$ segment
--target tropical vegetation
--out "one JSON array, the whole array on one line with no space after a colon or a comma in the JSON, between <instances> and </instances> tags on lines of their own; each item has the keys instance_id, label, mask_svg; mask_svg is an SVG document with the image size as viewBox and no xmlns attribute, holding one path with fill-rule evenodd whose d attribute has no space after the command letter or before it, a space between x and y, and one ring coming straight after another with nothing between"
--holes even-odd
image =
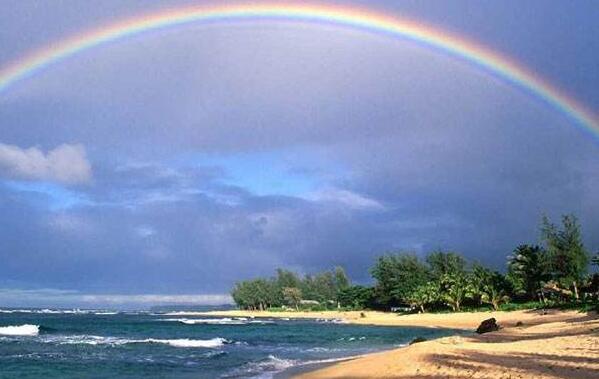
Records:
<instances>
[{"instance_id":1,"label":"tropical vegetation","mask_svg":"<svg viewBox=\"0 0 599 379\"><path fill-rule=\"evenodd\" d=\"M568 306L574 304L597 306L599 299L599 273L588 274L589 265L599 267L599 252L592 257L583 245L581 227L575 215L563 215L559 225L552 223L547 217L543 217L540 229L541 239L540 244L520 244L508 256L505 273L487 267L478 262L470 261L457 252L440 250L431 252L423 258L413 252L393 252L379 256L370 271L374 284L370 286L352 285L343 267L337 267L332 270L303 276L288 270L278 269L273 277L237 282L231 293L238 307L251 310L304 309L318 310L329 309L357 309L404 310L418 312L475 309L509 310L530 307Z\"/></svg>"}]
</instances>

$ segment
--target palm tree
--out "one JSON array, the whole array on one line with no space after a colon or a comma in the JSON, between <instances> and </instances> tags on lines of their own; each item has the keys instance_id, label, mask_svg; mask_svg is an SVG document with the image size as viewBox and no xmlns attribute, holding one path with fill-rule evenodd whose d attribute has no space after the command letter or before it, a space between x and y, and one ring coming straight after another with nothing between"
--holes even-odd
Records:
<instances>
[{"instance_id":1,"label":"palm tree","mask_svg":"<svg viewBox=\"0 0 599 379\"><path fill-rule=\"evenodd\" d=\"M510 297L506 295L505 291L501 290L491 286L491 287L487 288L481 297L482 301L491 305L495 311L499 310L499 306L503 303L509 302Z\"/></svg>"},{"instance_id":2,"label":"palm tree","mask_svg":"<svg viewBox=\"0 0 599 379\"><path fill-rule=\"evenodd\" d=\"M494 274L492 271L478 263L472 264L472 269L468 276L470 284L470 294L473 298L478 300L479 304L481 304L485 301L482 298L485 292L485 287L489 284L492 279Z\"/></svg>"},{"instance_id":3,"label":"palm tree","mask_svg":"<svg viewBox=\"0 0 599 379\"><path fill-rule=\"evenodd\" d=\"M443 300L455 311L459 312L462 303L471 293L470 284L467 277L462 273L456 273L452 274L447 274L442 277L441 282Z\"/></svg>"},{"instance_id":4,"label":"palm tree","mask_svg":"<svg viewBox=\"0 0 599 379\"><path fill-rule=\"evenodd\" d=\"M510 300L509 296L507 296L509 285L507 281L503 275L497 272L491 274L487 279L483 287L481 299L482 301L491 305L495 311L499 310L499 306L504 303Z\"/></svg>"}]
</instances>

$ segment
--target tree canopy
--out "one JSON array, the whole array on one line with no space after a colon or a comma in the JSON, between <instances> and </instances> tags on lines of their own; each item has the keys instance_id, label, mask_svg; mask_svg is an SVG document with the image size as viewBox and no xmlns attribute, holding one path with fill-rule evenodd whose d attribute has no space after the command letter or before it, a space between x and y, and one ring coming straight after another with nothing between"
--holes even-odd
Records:
<instances>
[{"instance_id":1,"label":"tree canopy","mask_svg":"<svg viewBox=\"0 0 599 379\"><path fill-rule=\"evenodd\" d=\"M599 297L599 274L589 277L585 276L589 263L599 266L599 252L591 259L582 242L582 230L574 215L564 215L559 226L554 224L546 217L541 218L541 241L544 245L524 244L518 245L508 257L506 275L477 263L469 261L457 252L436 250L423 257L413 252L391 252L378 257L370 271L374 282L373 286L353 285L341 266L328 271L303 275L284 269L277 269L273 278L260 278L238 282L230 293L239 308L259 310L275 307L288 307L297 310L303 305L331 308L343 307L353 309L376 308L411 307L422 312L432 309L449 309L460 312L464 306L473 307L488 306L496 310L504 303L511 300L522 301L540 301L546 303L546 294L558 293L557 297L572 296L579 299L579 286L586 296Z\"/></svg>"}]
</instances>

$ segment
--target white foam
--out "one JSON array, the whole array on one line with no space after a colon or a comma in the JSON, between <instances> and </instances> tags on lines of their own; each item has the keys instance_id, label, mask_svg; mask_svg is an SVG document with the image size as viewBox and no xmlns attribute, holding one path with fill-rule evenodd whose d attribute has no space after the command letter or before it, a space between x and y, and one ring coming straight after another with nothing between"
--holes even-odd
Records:
<instances>
[{"instance_id":1,"label":"white foam","mask_svg":"<svg viewBox=\"0 0 599 379\"><path fill-rule=\"evenodd\" d=\"M343 319L335 319L323 318L320 318L316 319L316 322L323 323L344 324L348 322L347 321Z\"/></svg>"},{"instance_id":2,"label":"white foam","mask_svg":"<svg viewBox=\"0 0 599 379\"><path fill-rule=\"evenodd\" d=\"M222 346L226 343L229 343L226 339L218 337L213 339L205 340L179 339L147 339L142 342L156 343L165 344L175 347L190 348L216 348Z\"/></svg>"},{"instance_id":3,"label":"white foam","mask_svg":"<svg viewBox=\"0 0 599 379\"><path fill-rule=\"evenodd\" d=\"M67 310L57 309L51 309L45 308L43 309L0 309L0 313L6 313L10 314L15 313L41 314L87 314L91 311L76 309Z\"/></svg>"},{"instance_id":4,"label":"white foam","mask_svg":"<svg viewBox=\"0 0 599 379\"><path fill-rule=\"evenodd\" d=\"M12 326L0 327L0 335L9 336L35 336L39 334L39 325L24 324L19 326Z\"/></svg>"},{"instance_id":5,"label":"white foam","mask_svg":"<svg viewBox=\"0 0 599 379\"><path fill-rule=\"evenodd\" d=\"M47 336L43 341L49 343L54 343L62 345L74 345L78 344L93 345L110 345L115 346L129 344L138 344L145 343L164 344L176 347L199 348L216 348L231 342L221 337L205 340L183 339L157 339L153 338L143 339L131 339L115 337L109 337L90 335L83 335L61 336L53 335L55 336Z\"/></svg>"},{"instance_id":6,"label":"white foam","mask_svg":"<svg viewBox=\"0 0 599 379\"><path fill-rule=\"evenodd\" d=\"M266 359L256 362L251 362L245 365L240 369L234 371L233 375L241 375L251 377L255 379L272 379L276 374L284 371L292 367L310 365L332 363L343 361L359 357L355 356L346 357L304 361L280 358L270 354Z\"/></svg>"},{"instance_id":7,"label":"white foam","mask_svg":"<svg viewBox=\"0 0 599 379\"><path fill-rule=\"evenodd\" d=\"M2 309L1 311L0 309L0 313L10 313L8 314L17 313L32 313L32 310L26 309L11 309L13 310L6 309Z\"/></svg>"},{"instance_id":8,"label":"white foam","mask_svg":"<svg viewBox=\"0 0 599 379\"><path fill-rule=\"evenodd\" d=\"M270 354L266 359L256 362L250 362L239 369L235 370L234 375L239 375L260 379L272 378L274 373L281 372L289 368L297 365L300 361L280 358Z\"/></svg>"},{"instance_id":9,"label":"white foam","mask_svg":"<svg viewBox=\"0 0 599 379\"><path fill-rule=\"evenodd\" d=\"M162 319L159 321L164 321L179 322L187 325L204 324L229 325L235 325L258 324L269 324L274 323L274 321L256 320L249 320L246 318L229 318L207 319L198 319L176 318L170 318L166 319Z\"/></svg>"}]
</instances>

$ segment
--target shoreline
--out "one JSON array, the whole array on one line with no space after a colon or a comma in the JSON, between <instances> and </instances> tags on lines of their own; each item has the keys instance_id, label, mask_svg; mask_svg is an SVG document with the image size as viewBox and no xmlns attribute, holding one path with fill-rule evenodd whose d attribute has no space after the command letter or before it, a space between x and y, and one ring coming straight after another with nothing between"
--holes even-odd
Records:
<instances>
[{"instance_id":1,"label":"shoreline","mask_svg":"<svg viewBox=\"0 0 599 379\"><path fill-rule=\"evenodd\" d=\"M199 317L248 318L293 319L327 320L345 323L362 325L419 327L470 330L474 331L484 319L495 318L503 328L514 327L519 321L529 326L544 323L562 321L569 318L574 319L580 316L579 312L550 309L545 312L538 310L497 311L475 312L436 313L411 314L407 315L387 312L373 311L302 311L298 312L292 311L279 312L261 311L244 311L240 310L197 312L179 312L165 313L170 316Z\"/></svg>"},{"instance_id":2,"label":"shoreline","mask_svg":"<svg viewBox=\"0 0 599 379\"><path fill-rule=\"evenodd\" d=\"M399 348L352 357L345 361L313 366L291 368L280 373L276 378L318 379L327 378L429 378L442 377L451 379L472 378L518 378L587 379L595 376L599 369L599 318L596 312L586 312L549 310L545 313L531 309L507 312L468 312L460 313L401 315L367 311L364 317L360 317L360 312L246 312L238 311L187 313L188 316L211 316L228 317L337 319L347 323L371 325L426 327L469 330L473 331L483 320L494 317L502 328L498 331L479 335L457 335L430 340Z\"/></svg>"},{"instance_id":3,"label":"shoreline","mask_svg":"<svg viewBox=\"0 0 599 379\"><path fill-rule=\"evenodd\" d=\"M349 378L434 378L439 377L455 379L468 378L490 378L495 379L506 378L587 379L596 376L599 371L599 319L596 313L578 314L563 312L543 322L506 327L498 331L481 335L445 337L423 342L392 350L369 354L347 362L342 362L293 376L298 379Z\"/></svg>"}]
</instances>

